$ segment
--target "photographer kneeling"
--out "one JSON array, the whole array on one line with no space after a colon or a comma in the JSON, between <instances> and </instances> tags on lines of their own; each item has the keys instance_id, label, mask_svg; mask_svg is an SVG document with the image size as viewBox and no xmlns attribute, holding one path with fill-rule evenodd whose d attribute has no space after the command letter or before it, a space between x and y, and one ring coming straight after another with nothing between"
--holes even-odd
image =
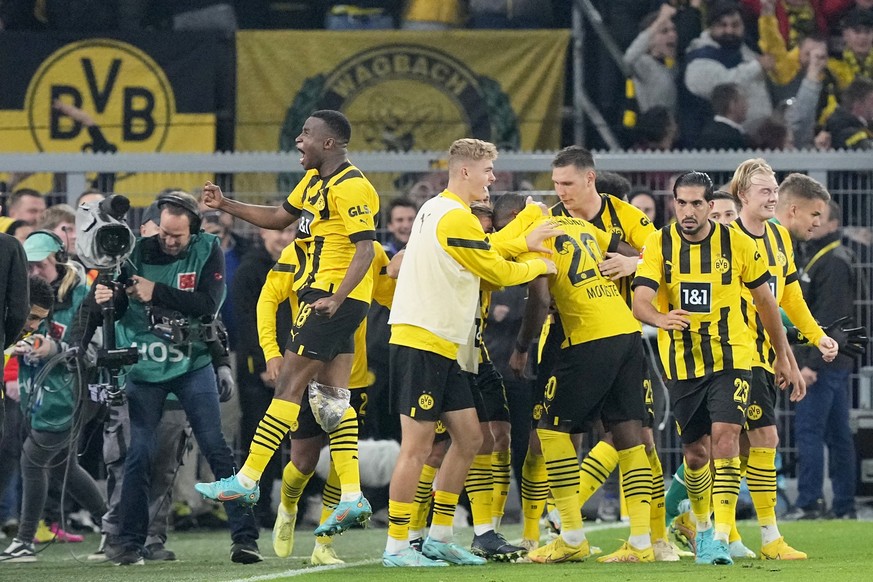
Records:
<instances>
[{"instance_id":1,"label":"photographer kneeling","mask_svg":"<svg viewBox=\"0 0 873 582\"><path fill-rule=\"evenodd\" d=\"M231 476L234 471L234 460L220 428L219 396L208 345L212 328L207 322L213 321L225 297L224 260L217 238L200 231L200 215L196 199L183 192L173 192L159 197L160 229L157 235L138 240L130 257L122 269L120 280L125 282L123 291L96 284L94 298L101 306L114 298L118 316L116 331L118 346L136 346L140 355L139 361L128 370L126 387L131 427L131 444L127 452L120 503L122 533L108 543L107 557L116 564L140 564L148 530L150 477L156 449L156 429L160 421L167 394L174 393L185 411L195 437L216 478ZM233 543L230 558L237 563L253 563L261 560L257 545L258 532L252 511L240 504L231 503L226 505Z\"/></svg>"}]
</instances>

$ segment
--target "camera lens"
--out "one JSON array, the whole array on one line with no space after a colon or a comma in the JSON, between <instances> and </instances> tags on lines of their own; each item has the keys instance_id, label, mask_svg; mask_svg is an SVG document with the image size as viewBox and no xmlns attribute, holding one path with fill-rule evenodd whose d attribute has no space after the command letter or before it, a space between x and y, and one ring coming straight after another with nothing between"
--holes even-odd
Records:
<instances>
[{"instance_id":1,"label":"camera lens","mask_svg":"<svg viewBox=\"0 0 873 582\"><path fill-rule=\"evenodd\" d=\"M128 230L124 225L116 224L102 226L96 234L95 241L98 251L106 255L113 256L120 256L126 253L130 248L130 235Z\"/></svg>"}]
</instances>

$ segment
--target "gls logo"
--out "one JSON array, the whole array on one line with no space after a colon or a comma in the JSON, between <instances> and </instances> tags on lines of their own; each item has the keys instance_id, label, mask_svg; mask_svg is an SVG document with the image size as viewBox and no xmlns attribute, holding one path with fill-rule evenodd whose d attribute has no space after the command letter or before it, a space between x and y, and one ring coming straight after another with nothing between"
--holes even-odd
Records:
<instances>
[{"instance_id":1,"label":"gls logo","mask_svg":"<svg viewBox=\"0 0 873 582\"><path fill-rule=\"evenodd\" d=\"M368 205L357 205L359 206L354 206L349 209L348 213L350 217L356 217L362 215L370 214L371 212Z\"/></svg>"},{"instance_id":2,"label":"gls logo","mask_svg":"<svg viewBox=\"0 0 873 582\"><path fill-rule=\"evenodd\" d=\"M98 148L98 143L81 123L55 110L51 104L56 100L77 107L92 117L105 138L103 142L128 152L152 152L161 150L167 137L175 107L175 99L171 85L160 66L146 53L127 43L104 39L93 39L66 45L48 57L40 66L29 85L25 102L31 134L39 151L72 152Z\"/></svg>"}]
</instances>

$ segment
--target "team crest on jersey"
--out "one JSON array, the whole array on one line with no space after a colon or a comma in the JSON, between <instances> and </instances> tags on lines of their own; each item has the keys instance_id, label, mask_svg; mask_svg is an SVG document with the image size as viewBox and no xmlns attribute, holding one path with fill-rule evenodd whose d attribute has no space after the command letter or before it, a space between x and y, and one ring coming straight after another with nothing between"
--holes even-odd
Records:
<instances>
[{"instance_id":1,"label":"team crest on jersey","mask_svg":"<svg viewBox=\"0 0 873 582\"><path fill-rule=\"evenodd\" d=\"M63 338L67 328L67 326L63 324L56 321L52 321L50 333L51 337L59 341Z\"/></svg>"},{"instance_id":2,"label":"team crest on jersey","mask_svg":"<svg viewBox=\"0 0 873 582\"><path fill-rule=\"evenodd\" d=\"M423 410L430 410L434 405L434 401L433 397L429 394L422 394L418 400L419 407Z\"/></svg>"},{"instance_id":3,"label":"team crest on jersey","mask_svg":"<svg viewBox=\"0 0 873 582\"><path fill-rule=\"evenodd\" d=\"M787 262L787 257L782 251L777 252L775 259L778 266L784 266Z\"/></svg>"},{"instance_id":4,"label":"team crest on jersey","mask_svg":"<svg viewBox=\"0 0 873 582\"><path fill-rule=\"evenodd\" d=\"M542 404L537 404L534 406L533 413L533 418L536 420L540 420L542 417L544 410L544 408Z\"/></svg>"},{"instance_id":5,"label":"team crest on jersey","mask_svg":"<svg viewBox=\"0 0 873 582\"><path fill-rule=\"evenodd\" d=\"M761 407L753 404L753 405L749 406L747 410L747 416L749 420L759 420L762 416L763 412Z\"/></svg>"},{"instance_id":6,"label":"team crest on jersey","mask_svg":"<svg viewBox=\"0 0 873 582\"><path fill-rule=\"evenodd\" d=\"M726 258L722 256L717 258L714 264L714 267L716 271L722 274L727 273L730 269L730 262Z\"/></svg>"},{"instance_id":7,"label":"team crest on jersey","mask_svg":"<svg viewBox=\"0 0 873 582\"><path fill-rule=\"evenodd\" d=\"M623 238L624 236L624 232L622 228L618 226L612 226L610 230L611 233Z\"/></svg>"},{"instance_id":8,"label":"team crest on jersey","mask_svg":"<svg viewBox=\"0 0 873 582\"><path fill-rule=\"evenodd\" d=\"M185 273L179 273L177 276L177 287L179 290L190 291L194 291L196 284L196 272L187 272Z\"/></svg>"}]
</instances>

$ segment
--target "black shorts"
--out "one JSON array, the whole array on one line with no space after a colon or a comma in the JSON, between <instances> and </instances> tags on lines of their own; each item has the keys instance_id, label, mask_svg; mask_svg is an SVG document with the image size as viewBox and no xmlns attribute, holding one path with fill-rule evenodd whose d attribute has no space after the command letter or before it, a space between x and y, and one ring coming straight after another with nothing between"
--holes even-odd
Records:
<instances>
[{"instance_id":1,"label":"black shorts","mask_svg":"<svg viewBox=\"0 0 873 582\"><path fill-rule=\"evenodd\" d=\"M622 422L635 420L642 422L645 416L644 397L642 392L644 360L641 333L631 333L600 339L562 349L560 359L546 385L543 404L543 414L539 424L539 428L571 433L587 431L595 420L601 419L608 431L610 426Z\"/></svg>"},{"instance_id":2,"label":"black shorts","mask_svg":"<svg viewBox=\"0 0 873 582\"><path fill-rule=\"evenodd\" d=\"M558 314L554 314L554 320L544 341L539 361L537 365L537 372L534 387L534 401L532 409L531 428L536 430L543 415L543 397L545 389L551 375L561 356L561 345L564 340L563 328Z\"/></svg>"},{"instance_id":3,"label":"black shorts","mask_svg":"<svg viewBox=\"0 0 873 582\"><path fill-rule=\"evenodd\" d=\"M298 314L293 323L289 340L286 345L286 350L313 360L330 361L339 354L354 353L354 333L366 315L369 307L366 302L348 298L342 303L335 314L330 318L317 314L310 308L310 304L332 294L318 289L308 289L299 298L299 307Z\"/></svg>"},{"instance_id":4,"label":"black shorts","mask_svg":"<svg viewBox=\"0 0 873 582\"><path fill-rule=\"evenodd\" d=\"M456 360L447 358L435 353L406 346L391 344L389 348L389 382L392 413L408 416L416 420L437 421L443 412L475 408L470 382Z\"/></svg>"},{"instance_id":5,"label":"black shorts","mask_svg":"<svg viewBox=\"0 0 873 582\"><path fill-rule=\"evenodd\" d=\"M776 409L779 390L775 384L775 375L761 367L753 367L749 401L747 409L746 429L751 430L776 425Z\"/></svg>"},{"instance_id":6,"label":"black shorts","mask_svg":"<svg viewBox=\"0 0 873 582\"><path fill-rule=\"evenodd\" d=\"M472 378L473 394L478 418L480 422L502 421L509 422L510 418L507 398L502 376L496 369L491 361L479 363L479 373Z\"/></svg>"},{"instance_id":7,"label":"black shorts","mask_svg":"<svg viewBox=\"0 0 873 582\"><path fill-rule=\"evenodd\" d=\"M300 410L298 416L297 429L289 432L291 439L305 439L327 434L316 420L312 412L309 401L309 388L307 387L300 404ZM361 388L350 390L350 406L357 412L359 432L363 426L366 410L367 396L366 389Z\"/></svg>"},{"instance_id":8,"label":"black shorts","mask_svg":"<svg viewBox=\"0 0 873 582\"><path fill-rule=\"evenodd\" d=\"M711 433L711 427L713 422L722 422L744 426L746 419L746 408L749 398L751 371L731 369L717 372L708 377L688 380L671 380L668 384L676 425L683 444L690 444Z\"/></svg>"},{"instance_id":9,"label":"black shorts","mask_svg":"<svg viewBox=\"0 0 873 582\"><path fill-rule=\"evenodd\" d=\"M654 400L651 364L648 359L644 357L643 378L643 389L644 403L646 411L645 417L643 421L643 426L647 428L652 428L655 423Z\"/></svg>"}]
</instances>

